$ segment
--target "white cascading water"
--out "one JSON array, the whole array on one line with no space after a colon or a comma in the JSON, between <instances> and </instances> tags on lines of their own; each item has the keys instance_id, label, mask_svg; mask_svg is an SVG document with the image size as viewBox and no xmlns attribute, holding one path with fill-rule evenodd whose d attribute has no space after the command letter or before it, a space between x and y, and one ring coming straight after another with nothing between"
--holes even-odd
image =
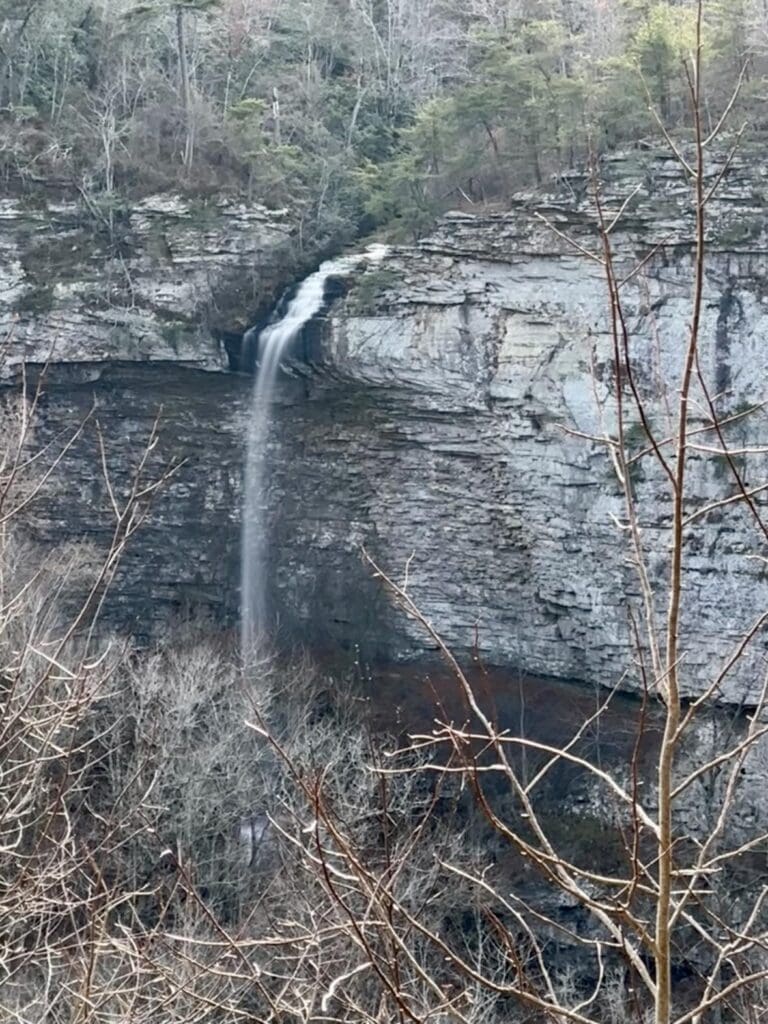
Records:
<instances>
[{"instance_id":1,"label":"white cascading water","mask_svg":"<svg viewBox=\"0 0 768 1024\"><path fill-rule=\"evenodd\" d=\"M333 277L345 277L363 263L377 263L388 253L385 245L372 245L363 253L344 256L324 262L317 271L303 281L282 318L262 331L258 337L257 348L258 368L254 387L248 438L245 478L241 558L241 639L243 660L247 664L258 655L258 649L267 632L267 506L266 448L270 424L270 414L280 366L285 355L304 327L324 306L326 282ZM244 335L244 344L252 341L253 331Z\"/></svg>"}]
</instances>

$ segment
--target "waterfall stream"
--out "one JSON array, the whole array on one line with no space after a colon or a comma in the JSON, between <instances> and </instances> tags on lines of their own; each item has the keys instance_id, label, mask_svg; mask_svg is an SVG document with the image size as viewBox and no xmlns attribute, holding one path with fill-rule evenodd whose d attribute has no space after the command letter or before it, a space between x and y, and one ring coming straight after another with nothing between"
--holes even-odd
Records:
<instances>
[{"instance_id":1,"label":"waterfall stream","mask_svg":"<svg viewBox=\"0 0 768 1024\"><path fill-rule=\"evenodd\" d=\"M303 281L281 318L261 331L257 341L257 370L253 393L249 426L245 475L241 559L241 634L242 654L245 664L257 653L260 642L268 633L267 587L268 515L268 485L266 461L266 451L271 419L271 410L281 364L291 345L311 319L321 311L325 302L326 284L331 277L346 277L362 264L379 262L386 255L387 246L373 244L363 253L344 256L324 262L317 271ZM246 344L253 340L253 329L243 337Z\"/></svg>"}]
</instances>

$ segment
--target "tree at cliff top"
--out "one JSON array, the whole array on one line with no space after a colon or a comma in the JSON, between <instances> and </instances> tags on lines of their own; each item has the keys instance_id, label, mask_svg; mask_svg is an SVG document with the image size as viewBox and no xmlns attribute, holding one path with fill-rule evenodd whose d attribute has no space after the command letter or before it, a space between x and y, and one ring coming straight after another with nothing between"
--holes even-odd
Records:
<instances>
[{"instance_id":1,"label":"tree at cliff top","mask_svg":"<svg viewBox=\"0 0 768 1024\"><path fill-rule=\"evenodd\" d=\"M688 117L677 68L690 40L692 3L652 0L369 0L322 0L301 6L286 0L112 0L108 3L0 0L0 162L8 180L57 182L96 195L178 188L204 193L224 189L297 209L312 234L337 240L391 217L418 228L445 205L503 200L511 191L583 162L588 133L601 148L655 133L646 90L669 126L686 126ZM767 32L765 11L756 0L713 5L706 105L712 117L723 106L744 59L751 61L744 102L756 111L763 86Z\"/></svg>"},{"instance_id":2,"label":"tree at cliff top","mask_svg":"<svg viewBox=\"0 0 768 1024\"><path fill-rule=\"evenodd\" d=\"M185 171L190 172L193 163L195 143L195 119L193 109L193 86L190 75L187 38L187 17L211 12L220 4L220 0L171 0L165 3L158 2L139 5L128 12L130 16L135 17L159 15L170 9L175 21L180 95L183 109L185 134L183 165Z\"/></svg>"},{"instance_id":3,"label":"tree at cliff top","mask_svg":"<svg viewBox=\"0 0 768 1024\"><path fill-rule=\"evenodd\" d=\"M502 199L516 188L583 165L590 150L603 151L644 138L650 141L660 136L659 125L692 131L685 82L679 71L694 42L695 4L624 0L615 4L529 3L484 20L467 20L462 73L441 93L438 108L432 98L414 116L411 128L400 135L395 155L369 176L375 190L368 203L373 210L384 208L407 224L413 221L413 195L423 195L422 213L450 202L459 205ZM751 114L760 109L757 97L765 83L765 67L759 44L758 20L747 0L740 6L713 4L704 39L709 86L703 101L709 118L714 120L728 102L746 62L754 85L740 93L739 109ZM403 178L411 175L411 189L403 189ZM439 129L434 129L434 110L439 109Z\"/></svg>"}]
</instances>

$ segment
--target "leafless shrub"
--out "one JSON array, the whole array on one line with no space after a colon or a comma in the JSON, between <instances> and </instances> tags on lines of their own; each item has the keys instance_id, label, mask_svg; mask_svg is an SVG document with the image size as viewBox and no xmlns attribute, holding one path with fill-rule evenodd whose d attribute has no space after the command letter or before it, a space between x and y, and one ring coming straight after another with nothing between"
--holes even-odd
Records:
<instances>
[{"instance_id":1,"label":"leafless shrub","mask_svg":"<svg viewBox=\"0 0 768 1024\"><path fill-rule=\"evenodd\" d=\"M639 601L627 603L633 647L633 675L642 698L635 755L617 771L583 754L582 736L612 704L612 690L567 743L549 746L503 727L481 705L466 675L410 594L366 555L371 569L402 609L419 623L451 667L466 702L466 721L438 721L433 731L418 733L393 759L372 768L387 783L421 774L430 777L435 802L443 785L457 783L471 794L488 830L508 853L507 864L489 864L436 853L437 870L424 878L425 904L417 906L408 885L421 838L429 834L438 805L424 808L415 829L416 845L400 844L392 861L381 862L381 843L370 851L334 805L329 776L293 771L294 786L313 815L302 850L322 885L325 915L300 943L294 957L328 973L320 1009L336 1020L473 1020L480 1004L484 1020L503 1019L513 1006L533 1020L601 1024L606 1020L685 1024L763 1020L768 923L764 869L750 858L763 859L768 845L764 808L755 793L766 750L768 677L752 675L747 658L767 618L763 608L698 691L685 678L686 617L696 613L687 599L684 575L689 533L714 510L736 504L752 519L759 539L768 533L742 469L741 457L765 454L735 443L706 378L700 358L708 205L727 174L733 151L712 171L706 152L721 134L736 95L718 122L704 129L702 101L703 6L699 2L695 48L685 68L693 128L693 146L679 144L659 125L690 189L694 220L690 327L675 360L675 393L653 395L639 378L640 366L623 301L623 288L657 253L654 249L633 266L620 265L612 236L632 197L617 210L606 210L598 177L594 174L597 252L550 226L561 239L602 268L607 283L612 375L601 435L584 439L606 449L624 502L618 521L636 577ZM547 776L562 764L591 777L616 836L618 863L604 864L597 845L586 855L552 828L540 798ZM632 471L638 457L627 443L634 424L647 442L642 455L666 485L669 545L662 584L650 571L644 535L647 511ZM692 486L695 460L711 456L721 459L734 489L718 502L701 505ZM726 680L747 665L750 699L727 730L714 727ZM477 913L466 929L452 929L446 915L429 913L448 893L450 877L460 886L463 905ZM318 956L328 919L356 945L354 959ZM650 773L642 773L639 756L651 703L662 717ZM290 768L294 759L258 720L254 726ZM495 797L500 784L507 792L505 804Z\"/></svg>"},{"instance_id":2,"label":"leafless shrub","mask_svg":"<svg viewBox=\"0 0 768 1024\"><path fill-rule=\"evenodd\" d=\"M37 391L7 409L0 467L0 1005L8 1020L77 1024L260 1021L490 1024L514 1019L592 1024L623 1021L686 1024L765 1020L766 944L765 826L750 812L745 789L763 779L766 685L733 731L712 735L712 753L692 762L683 744L766 619L763 612L696 700L683 700L681 632L685 530L713 510L686 506L690 455L716 454L726 465L736 488L724 502L744 505L764 535L762 521L709 393L698 361L707 203L721 181L707 179L704 152L722 126L707 134L701 124L701 48L687 66L695 134L693 158L668 138L692 194L696 225L692 315L668 434L658 436L638 382L611 237L622 210L608 214L595 187L600 252L584 253L605 271L610 302L614 415L596 442L606 448L626 503L622 528L638 575L640 602L632 611L636 668L644 695L638 746L648 702L658 701L663 723L652 780L642 778L637 756L618 772L580 754L579 740L611 703L611 692L567 744L550 747L503 729L481 707L463 671L405 589L370 564L399 605L422 624L451 666L466 701L466 721L440 721L387 758L348 698L303 664L285 667L268 658L245 678L224 651L184 630L143 658L93 628L120 558L164 476L150 473L157 436L153 431L126 494L111 486L103 439L104 486L114 518L112 543L107 553L67 551L52 558L19 541L21 518L57 470L58 453L31 454ZM563 763L591 776L615 835L620 863L607 865L554 830L538 800L545 778ZM650 459L669 482L670 552L663 592L656 591L644 558L641 508L632 476L626 429L639 422ZM690 795L707 786L708 816L693 828ZM60 600L74 579L86 581L86 597L73 612ZM706 421L692 429L691 402L696 381ZM684 984L674 985L673 969L689 972ZM737 809L743 831L729 829Z\"/></svg>"},{"instance_id":3,"label":"leafless shrub","mask_svg":"<svg viewBox=\"0 0 768 1024\"><path fill-rule=\"evenodd\" d=\"M352 694L302 661L283 665L266 656L245 680L223 645L200 623L180 624L166 640L142 655L96 628L99 611L123 550L145 515L152 495L168 470L150 477L157 430L137 461L137 476L125 493L117 494L109 479L108 439L101 439L104 487L116 526L108 552L71 546L44 552L24 536L35 501L53 482L67 439L41 457L34 448L35 399L7 410L1 478L10 514L0 533L0 972L0 1013L11 1020L64 1022L255 1020L281 1016L311 1019L361 1004L377 1015L380 993L364 963L346 909L323 910L329 876L319 868L332 855L343 866L346 842L397 878L397 898L415 911L429 907L430 918L464 914L464 903L450 892L434 854L440 848L467 862L460 831L449 827L435 843L434 791L420 774L389 781L371 767L379 756ZM343 882L354 914L365 915L366 889ZM273 743L265 746L246 723L250 717L269 730ZM417 966L429 952L415 935L411 957ZM427 969L418 965L412 984L421 985ZM322 802L322 815L306 801L310 793ZM308 957L304 945L313 935L318 948ZM337 973L352 970L342 988Z\"/></svg>"}]
</instances>

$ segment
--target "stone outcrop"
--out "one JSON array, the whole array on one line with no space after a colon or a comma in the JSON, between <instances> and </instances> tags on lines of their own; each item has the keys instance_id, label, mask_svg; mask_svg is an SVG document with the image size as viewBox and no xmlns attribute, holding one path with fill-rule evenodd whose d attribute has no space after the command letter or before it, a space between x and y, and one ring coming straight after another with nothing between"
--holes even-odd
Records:
<instances>
[{"instance_id":1,"label":"stone outcrop","mask_svg":"<svg viewBox=\"0 0 768 1024\"><path fill-rule=\"evenodd\" d=\"M612 683L629 667L628 618L641 616L638 585L626 532L626 510L602 435L616 435L613 356L604 268L562 238L566 234L585 250L598 252L599 240L585 181L574 178L558 197L520 197L511 213L494 216L449 215L420 246L395 252L335 309L322 356L334 372L365 393L365 415L337 437L354 480L346 517L321 532L323 546L336 551L353 538L368 544L382 566L400 579L407 570L412 595L452 648L469 653L475 643L486 658L531 672ZM621 291L630 340L630 356L657 439L671 432L691 311L693 220L690 191L676 164L663 157L615 161L603 201L608 219L631 197L612 239L620 278L660 247ZM708 252L699 364L719 413L727 418L757 408L725 429L729 442L739 449L759 449L766 441L768 298L765 292L766 247L763 181L744 163L731 168L709 209ZM761 532L742 502L716 508L688 527L685 536L684 686L695 694L768 602ZM627 425L645 554L660 616L665 611L671 486L652 455L636 414ZM694 387L689 515L738 492L719 447L701 385ZM755 700L762 684L763 636L739 671L725 677L720 693L730 701ZM738 458L748 488L768 480L767 457L760 451ZM414 645L426 642L417 624L406 626ZM305 530L298 551L312 547L316 537ZM534 206L550 223L530 217ZM763 491L753 498L764 509ZM364 488L365 500L350 504Z\"/></svg>"},{"instance_id":2,"label":"stone outcrop","mask_svg":"<svg viewBox=\"0 0 768 1024\"><path fill-rule=\"evenodd\" d=\"M154 196L110 213L76 201L47 202L23 197L0 200L0 383L18 386L26 365L28 394L33 395L39 373L45 368L45 388L35 416L34 443L44 452L34 471L64 452L60 467L26 514L26 530L51 549L72 538L106 546L115 525L104 486L98 435L104 438L110 479L118 494L126 490L158 413L161 437L152 472L171 462L184 462L155 505L152 516L127 552L106 609L107 622L145 637L180 611L201 605L227 621L236 617L237 600L240 478L241 468L239 402L249 392L249 380L228 371L237 360L243 330L270 311L280 294L313 257L298 250L293 222L286 212L227 201L191 201L175 196Z\"/></svg>"},{"instance_id":3,"label":"stone outcrop","mask_svg":"<svg viewBox=\"0 0 768 1024\"><path fill-rule=\"evenodd\" d=\"M14 376L22 362L58 364L163 361L211 370L229 369L225 341L238 338L246 327L270 308L287 281L292 280L301 264L294 245L294 228L286 212L227 201L194 202L175 196L153 196L124 209L103 211L76 201L31 204L29 199L11 198L0 200L0 337L11 336L11 345L0 369L0 380Z\"/></svg>"},{"instance_id":4,"label":"stone outcrop","mask_svg":"<svg viewBox=\"0 0 768 1024\"><path fill-rule=\"evenodd\" d=\"M276 405L270 444L273 581L281 637L321 648L358 645L371 654L406 657L430 647L422 631L393 608L360 560L361 546L398 580L407 573L412 595L454 649L526 672L612 684L628 666L627 622L638 593L626 540L623 501L600 435L614 431L612 348L602 267L562 238L572 235L585 250L599 248L585 179L575 175L551 196L520 196L505 214L450 213L421 244L395 248L383 264L366 272L307 329ZM171 255L156 263L146 244L123 276L137 298L116 316L62 277L50 278L51 298L67 325L49 374L39 440L52 440L95 404L118 483L124 485L157 406L163 405L163 452L188 459L161 496L122 570L109 613L145 634L180 607L203 604L231 622L236 616L242 445L248 417L249 381L231 368L221 337L242 331L244 303L236 301L222 320L213 314L231 283L249 267L258 280L255 252L272 274L291 232L261 213L226 213L212 227L197 227L193 213L172 216ZM621 274L659 248L623 288L634 365L660 439L666 436L689 320L693 234L688 187L676 166L661 155L635 154L612 162L604 202L610 216L632 195L614 239ZM701 367L721 411L737 416L766 399L768 315L764 278L768 253L762 217L765 182L746 162L732 166L711 209ZM716 508L686 533L685 685L692 694L768 601L768 587L753 524L741 504ZM44 542L96 532L107 508L89 430L65 457L62 492L36 504L32 527ZM663 614L668 544L669 487L646 448L641 428L629 426L649 571ZM6 251L6 308L23 307L11 347L12 359L40 362L56 331L54 310L23 309L27 244L6 220L1 243ZM723 458L693 451L691 513L735 492ZM730 439L746 449L767 441L763 408L728 427ZM759 683L754 660L725 680L721 694L733 702L753 699ZM698 384L695 405L701 447L717 447ZM765 456L746 456L746 483L753 488L768 476ZM157 213L135 213L135 232L146 238ZM186 327L172 342L162 329L169 322Z\"/></svg>"}]
</instances>

